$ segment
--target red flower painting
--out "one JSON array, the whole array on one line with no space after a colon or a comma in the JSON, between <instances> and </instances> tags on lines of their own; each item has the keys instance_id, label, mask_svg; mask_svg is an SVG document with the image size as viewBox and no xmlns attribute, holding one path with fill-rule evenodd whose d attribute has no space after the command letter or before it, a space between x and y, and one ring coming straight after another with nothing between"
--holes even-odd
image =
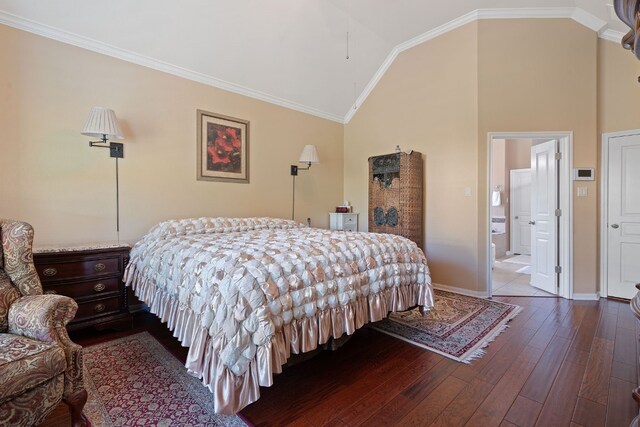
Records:
<instances>
[{"instance_id":1,"label":"red flower painting","mask_svg":"<svg viewBox=\"0 0 640 427\"><path fill-rule=\"evenodd\" d=\"M242 129L213 123L207 123L207 169L211 171L222 172L241 173Z\"/></svg>"},{"instance_id":2,"label":"red flower painting","mask_svg":"<svg viewBox=\"0 0 640 427\"><path fill-rule=\"evenodd\" d=\"M198 149L197 158L197 179L204 181L217 181L241 183L249 183L249 147L250 123L246 120L213 113L197 109L197 121L198 125L197 144Z\"/></svg>"}]
</instances>

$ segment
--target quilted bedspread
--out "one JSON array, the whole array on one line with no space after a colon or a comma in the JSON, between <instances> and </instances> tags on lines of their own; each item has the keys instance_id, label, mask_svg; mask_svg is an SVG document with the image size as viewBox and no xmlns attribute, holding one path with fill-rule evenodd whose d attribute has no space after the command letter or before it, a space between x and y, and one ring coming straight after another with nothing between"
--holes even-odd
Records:
<instances>
[{"instance_id":1,"label":"quilted bedspread","mask_svg":"<svg viewBox=\"0 0 640 427\"><path fill-rule=\"evenodd\" d=\"M306 227L289 220L266 218L202 218L164 222L156 226L134 246L125 275L126 282L151 309L162 318L189 349L187 368L202 379L215 395L216 411L233 414L259 397L259 385L272 385L272 373L281 372L281 366L291 354L310 351L334 337L352 333L366 322L381 320L391 311L404 310L416 305L432 308L433 298L427 261L422 251L410 240L395 235L333 231Z\"/></svg>"}]
</instances>

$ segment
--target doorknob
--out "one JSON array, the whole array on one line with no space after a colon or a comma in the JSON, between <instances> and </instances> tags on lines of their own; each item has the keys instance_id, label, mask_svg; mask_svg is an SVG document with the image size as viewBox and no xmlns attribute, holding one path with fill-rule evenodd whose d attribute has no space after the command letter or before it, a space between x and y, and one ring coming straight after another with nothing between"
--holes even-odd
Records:
<instances>
[{"instance_id":1,"label":"doorknob","mask_svg":"<svg viewBox=\"0 0 640 427\"><path fill-rule=\"evenodd\" d=\"M530 226L531 225L535 225L535 221L529 221Z\"/></svg>"},{"instance_id":2,"label":"doorknob","mask_svg":"<svg viewBox=\"0 0 640 427\"><path fill-rule=\"evenodd\" d=\"M619 225L617 224L612 224L611 227L615 229L618 229L619 227Z\"/></svg>"},{"instance_id":3,"label":"doorknob","mask_svg":"<svg viewBox=\"0 0 640 427\"><path fill-rule=\"evenodd\" d=\"M519 216L515 216L515 219L519 219Z\"/></svg>"}]
</instances>

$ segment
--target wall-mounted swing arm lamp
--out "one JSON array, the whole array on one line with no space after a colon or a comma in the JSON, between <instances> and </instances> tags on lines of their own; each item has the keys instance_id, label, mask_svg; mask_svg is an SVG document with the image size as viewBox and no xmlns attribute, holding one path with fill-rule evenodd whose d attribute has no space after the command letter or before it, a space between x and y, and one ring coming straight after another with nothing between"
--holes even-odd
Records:
<instances>
[{"instance_id":1,"label":"wall-mounted swing arm lamp","mask_svg":"<svg viewBox=\"0 0 640 427\"><path fill-rule=\"evenodd\" d=\"M108 142L110 140L120 140L124 138L114 111L111 109L100 107L93 107L81 133L83 135L102 139L99 141L89 141L90 147L110 148L110 157L119 158L124 158L122 143Z\"/></svg>"},{"instance_id":2,"label":"wall-mounted swing arm lamp","mask_svg":"<svg viewBox=\"0 0 640 427\"><path fill-rule=\"evenodd\" d=\"M290 172L293 178L293 186L292 215L291 219L294 220L295 210L295 179L298 174L298 171L303 170L309 170L312 164L319 164L320 162L318 154L315 145L305 145L299 159L299 163L306 163L308 167L299 167L296 165L290 165Z\"/></svg>"},{"instance_id":3,"label":"wall-mounted swing arm lamp","mask_svg":"<svg viewBox=\"0 0 640 427\"><path fill-rule=\"evenodd\" d=\"M113 139L119 140L124 138L114 111L111 109L100 107L93 107L80 134L96 138L100 138L100 141L89 141L90 147L107 148L111 151L109 156L116 159L116 224L119 240L119 186L118 159L124 157L123 148L123 143L108 142Z\"/></svg>"}]
</instances>

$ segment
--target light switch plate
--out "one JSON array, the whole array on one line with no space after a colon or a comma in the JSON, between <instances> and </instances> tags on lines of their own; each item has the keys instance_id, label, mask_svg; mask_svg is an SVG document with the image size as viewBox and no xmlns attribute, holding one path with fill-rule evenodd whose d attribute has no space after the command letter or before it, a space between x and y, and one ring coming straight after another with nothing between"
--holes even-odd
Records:
<instances>
[{"instance_id":1,"label":"light switch plate","mask_svg":"<svg viewBox=\"0 0 640 427\"><path fill-rule=\"evenodd\" d=\"M470 187L465 187L464 191L464 195L467 197L471 197L472 195L472 191Z\"/></svg>"},{"instance_id":2,"label":"light switch plate","mask_svg":"<svg viewBox=\"0 0 640 427\"><path fill-rule=\"evenodd\" d=\"M577 197L586 197L588 193L587 188L588 187L577 187Z\"/></svg>"}]
</instances>

